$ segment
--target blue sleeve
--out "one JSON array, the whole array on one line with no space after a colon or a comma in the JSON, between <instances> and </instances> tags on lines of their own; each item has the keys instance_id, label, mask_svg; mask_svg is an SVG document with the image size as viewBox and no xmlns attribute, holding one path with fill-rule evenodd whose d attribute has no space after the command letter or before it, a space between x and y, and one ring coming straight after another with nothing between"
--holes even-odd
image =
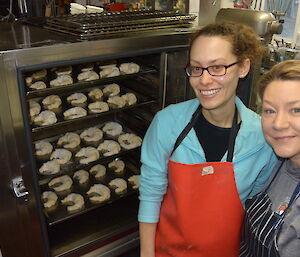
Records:
<instances>
[{"instance_id":1,"label":"blue sleeve","mask_svg":"<svg viewBox=\"0 0 300 257\"><path fill-rule=\"evenodd\" d=\"M163 197L166 191L168 181L167 178L167 173L168 157L170 153L172 145L170 142L170 128L165 120L169 118L163 113L159 112L154 118L148 129L143 141L141 157L142 167L141 166L140 187L140 194L139 196L140 202L138 218L139 222L154 223L158 222L159 218L160 208Z\"/></svg>"},{"instance_id":2,"label":"blue sleeve","mask_svg":"<svg viewBox=\"0 0 300 257\"><path fill-rule=\"evenodd\" d=\"M267 161L265 166L264 167L260 172L255 182L252 190L250 193L249 197L251 197L258 193L264 187L270 176L278 160L277 156L274 153L271 147L266 143L266 144L263 151L265 151L265 153L269 153L270 154L266 154L266 159L269 161Z\"/></svg>"}]
</instances>

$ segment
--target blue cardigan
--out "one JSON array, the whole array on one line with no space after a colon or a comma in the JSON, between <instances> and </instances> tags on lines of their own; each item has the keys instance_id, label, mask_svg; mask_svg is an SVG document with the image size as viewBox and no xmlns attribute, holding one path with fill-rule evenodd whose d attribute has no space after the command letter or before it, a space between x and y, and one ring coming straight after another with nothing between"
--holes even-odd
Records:
<instances>
[{"instance_id":1,"label":"blue cardigan","mask_svg":"<svg viewBox=\"0 0 300 257\"><path fill-rule=\"evenodd\" d=\"M145 136L142 147L141 161L142 163L140 181L140 193L139 197L140 201L138 220L140 222L155 223L159 221L160 206L168 184L167 172L168 158L178 136L190 120L199 103L198 99L191 100L169 106L157 113L152 122ZM274 166L277 159L271 148L265 140L262 132L260 116L246 107L244 105L238 97L236 97L236 105L242 120L241 126L236 139L233 159L234 165L234 173L238 191L242 204L249 197L253 196L264 184L268 178ZM193 164L206 162L204 152L199 142L194 129L192 129L173 154L171 159L174 161L187 164ZM221 161L226 161L227 151Z\"/></svg>"}]
</instances>

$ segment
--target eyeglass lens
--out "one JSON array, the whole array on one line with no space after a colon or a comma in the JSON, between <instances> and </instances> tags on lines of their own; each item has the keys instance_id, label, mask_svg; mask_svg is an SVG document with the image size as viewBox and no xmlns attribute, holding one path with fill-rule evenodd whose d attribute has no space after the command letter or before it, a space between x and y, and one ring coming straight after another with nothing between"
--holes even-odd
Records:
<instances>
[{"instance_id":1,"label":"eyeglass lens","mask_svg":"<svg viewBox=\"0 0 300 257\"><path fill-rule=\"evenodd\" d=\"M210 75L214 76L218 76L225 75L226 73L226 67L224 66L218 65L220 66L212 66L205 68L198 67L192 66L187 66L186 71L189 76L200 76L203 74L204 70L207 70Z\"/></svg>"},{"instance_id":2,"label":"eyeglass lens","mask_svg":"<svg viewBox=\"0 0 300 257\"><path fill-rule=\"evenodd\" d=\"M204 68L202 67L192 66L188 65L186 68L186 72L188 76L195 77L201 76L205 69L210 75L215 76L222 76L226 74L228 68L238 63L239 62L235 62L231 64L226 66L224 65L215 65Z\"/></svg>"}]
</instances>

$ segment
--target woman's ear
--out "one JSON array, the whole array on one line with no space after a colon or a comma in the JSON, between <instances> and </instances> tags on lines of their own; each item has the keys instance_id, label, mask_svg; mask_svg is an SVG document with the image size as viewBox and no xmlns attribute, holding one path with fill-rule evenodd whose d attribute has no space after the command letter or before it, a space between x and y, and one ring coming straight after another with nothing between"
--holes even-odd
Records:
<instances>
[{"instance_id":1,"label":"woman's ear","mask_svg":"<svg viewBox=\"0 0 300 257\"><path fill-rule=\"evenodd\" d=\"M240 72L239 76L240 78L244 78L249 72L251 63L250 64L250 60L249 58L245 58L247 59L243 60L239 67L240 68Z\"/></svg>"}]
</instances>

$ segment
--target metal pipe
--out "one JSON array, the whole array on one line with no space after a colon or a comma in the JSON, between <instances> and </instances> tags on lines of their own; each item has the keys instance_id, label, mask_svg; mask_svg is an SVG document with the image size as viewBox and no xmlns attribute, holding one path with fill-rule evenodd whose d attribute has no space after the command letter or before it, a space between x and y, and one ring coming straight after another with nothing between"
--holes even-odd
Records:
<instances>
[{"instance_id":1,"label":"metal pipe","mask_svg":"<svg viewBox=\"0 0 300 257\"><path fill-rule=\"evenodd\" d=\"M270 0L268 0L268 11L271 11L271 4Z\"/></svg>"},{"instance_id":2,"label":"metal pipe","mask_svg":"<svg viewBox=\"0 0 300 257\"><path fill-rule=\"evenodd\" d=\"M259 10L261 10L262 6L262 0L260 0Z\"/></svg>"},{"instance_id":3,"label":"metal pipe","mask_svg":"<svg viewBox=\"0 0 300 257\"><path fill-rule=\"evenodd\" d=\"M23 15L28 13L27 3L26 0L18 0L18 6L20 11L20 15L21 14Z\"/></svg>"}]
</instances>

